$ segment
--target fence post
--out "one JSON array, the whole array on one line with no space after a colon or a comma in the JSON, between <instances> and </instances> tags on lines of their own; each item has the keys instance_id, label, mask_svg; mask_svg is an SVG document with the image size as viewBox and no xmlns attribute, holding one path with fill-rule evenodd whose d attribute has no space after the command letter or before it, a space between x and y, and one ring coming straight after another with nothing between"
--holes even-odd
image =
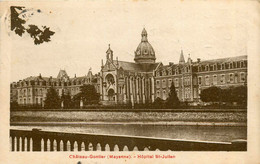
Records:
<instances>
[{"instance_id":1,"label":"fence post","mask_svg":"<svg viewBox=\"0 0 260 164\"><path fill-rule=\"evenodd\" d=\"M41 129L37 129L35 128L33 129L32 130L32 135L33 145L32 149L34 149L31 151L41 151L41 140L40 133L39 133Z\"/></svg>"}]
</instances>

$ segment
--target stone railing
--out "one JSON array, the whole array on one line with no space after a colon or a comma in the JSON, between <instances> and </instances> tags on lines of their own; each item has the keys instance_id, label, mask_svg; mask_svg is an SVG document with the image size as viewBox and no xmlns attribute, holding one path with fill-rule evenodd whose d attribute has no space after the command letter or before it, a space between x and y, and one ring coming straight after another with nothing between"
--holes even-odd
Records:
<instances>
[{"instance_id":1,"label":"stone railing","mask_svg":"<svg viewBox=\"0 0 260 164\"><path fill-rule=\"evenodd\" d=\"M169 150L174 151L247 151L247 143L246 141L222 142L206 142L177 140L171 139L156 138L146 137L124 136L107 135L85 134L72 133L52 132L42 131L38 129L33 129L32 131L22 130L12 130L11 128L10 133L11 147L11 151L99 151L117 151L115 150L124 151L156 151L154 150L167 151Z\"/></svg>"}]
</instances>

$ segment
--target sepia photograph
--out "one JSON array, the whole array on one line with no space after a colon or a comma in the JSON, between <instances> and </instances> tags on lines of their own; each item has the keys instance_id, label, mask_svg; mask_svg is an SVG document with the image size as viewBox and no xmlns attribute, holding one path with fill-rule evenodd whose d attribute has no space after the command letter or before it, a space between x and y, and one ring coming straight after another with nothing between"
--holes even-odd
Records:
<instances>
[{"instance_id":1,"label":"sepia photograph","mask_svg":"<svg viewBox=\"0 0 260 164\"><path fill-rule=\"evenodd\" d=\"M9 67L2 67L9 70L8 78L1 78L9 88L5 96L7 101L6 113L8 134L4 136L9 154L21 152L30 154L34 152L48 153L67 152L66 158L78 164L88 163L88 159L147 160L174 160L179 155L171 152L183 152L248 153L250 112L258 108L249 108L249 104L257 103L256 99L250 101L249 88L255 86L254 79L249 79L250 59L253 63L260 60L253 55L259 45L255 38L259 38L259 1L163 1L159 4L155 1L135 1L81 1L31 2L27 1L6 3L1 11L1 31L7 39L1 39L2 47L1 55L7 56ZM137 153L118 154L117 151Z\"/></svg>"}]
</instances>

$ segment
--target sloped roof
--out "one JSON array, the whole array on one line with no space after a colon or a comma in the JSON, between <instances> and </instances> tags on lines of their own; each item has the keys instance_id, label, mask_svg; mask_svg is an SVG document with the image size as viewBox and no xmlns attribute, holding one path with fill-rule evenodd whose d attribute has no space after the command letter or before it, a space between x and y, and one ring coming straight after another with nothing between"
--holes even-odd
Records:
<instances>
[{"instance_id":1,"label":"sloped roof","mask_svg":"<svg viewBox=\"0 0 260 164\"><path fill-rule=\"evenodd\" d=\"M69 77L68 76L65 70L60 70L57 76L58 80L59 79L65 76L65 77Z\"/></svg>"},{"instance_id":2,"label":"sloped roof","mask_svg":"<svg viewBox=\"0 0 260 164\"><path fill-rule=\"evenodd\" d=\"M119 69L120 67L124 70L130 71L145 72L152 72L157 67L159 63L155 63L149 64L151 63L143 64L145 63L140 64L131 62L121 61L113 60L115 61L113 61L116 65L118 61L118 65Z\"/></svg>"},{"instance_id":3,"label":"sloped roof","mask_svg":"<svg viewBox=\"0 0 260 164\"><path fill-rule=\"evenodd\" d=\"M201 65L207 64L222 63L233 62L247 60L247 55L243 55L245 56L238 56L234 57L222 58L218 59L206 60L200 62L197 64L203 64Z\"/></svg>"}]
</instances>

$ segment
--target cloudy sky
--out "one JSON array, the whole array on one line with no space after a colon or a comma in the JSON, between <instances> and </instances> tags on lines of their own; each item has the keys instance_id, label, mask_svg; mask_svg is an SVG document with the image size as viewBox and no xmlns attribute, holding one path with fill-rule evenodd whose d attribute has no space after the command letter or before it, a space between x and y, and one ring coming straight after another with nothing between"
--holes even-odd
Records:
<instances>
[{"instance_id":1,"label":"cloudy sky","mask_svg":"<svg viewBox=\"0 0 260 164\"><path fill-rule=\"evenodd\" d=\"M32 38L27 33L21 37L17 35L12 31L8 32L11 42L11 81L16 81L31 76L36 76L40 73L44 76L52 76L56 77L60 69L65 69L70 77L86 75L91 66L94 73L100 72L101 60L106 58L105 53L110 43L115 56L118 56L119 60L128 61L133 61L134 56L134 52L141 40L141 31L145 27L148 33L148 40L155 50L157 61L167 65L170 62L178 62L180 52L183 48L185 59L190 54L193 61L200 57L202 60L234 56L247 55L247 45L251 35L250 31L255 30L258 26L254 25L254 20L257 14L248 10L257 2L241 1L192 1L194 2L182 1L175 2L167 1L130 1L91 1L83 3L78 1L73 3L68 2L55 2L43 5L38 3L22 4L28 11L34 13L32 16L24 18L27 20L26 25L33 24L39 26L47 26L56 33L51 37L51 41L35 45ZM36 12L39 8L41 12Z\"/></svg>"}]
</instances>

